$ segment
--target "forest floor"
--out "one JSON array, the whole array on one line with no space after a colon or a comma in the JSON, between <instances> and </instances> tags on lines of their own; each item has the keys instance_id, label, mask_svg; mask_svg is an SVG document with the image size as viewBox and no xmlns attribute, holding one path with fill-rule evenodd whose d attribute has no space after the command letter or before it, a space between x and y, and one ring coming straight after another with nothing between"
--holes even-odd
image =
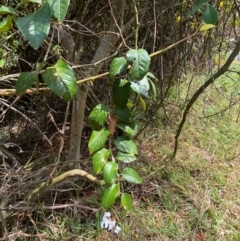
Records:
<instances>
[{"instance_id":1,"label":"forest floor","mask_svg":"<svg viewBox=\"0 0 240 241\"><path fill-rule=\"evenodd\" d=\"M174 145L174 138L176 131L176 127L181 118L181 108L186 100L186 94L188 90L191 96L207 77L200 76L197 81L193 81L191 76L186 76L178 87L173 87L168 100L170 104L166 104L167 119L161 109L137 142L139 151L138 160L133 164L142 176L155 173L141 185L126 185L126 189L133 197L133 210L127 213L120 207L119 202L110 210L121 230L118 236L106 230L101 229L100 224L104 210L99 209L102 188L95 189L94 185L84 182L72 184L73 191L65 192L57 191L72 203L77 202L83 204L83 208L75 206L69 209L56 209L48 211L39 210L34 212L21 212L15 219L15 229L24 231L12 240L73 240L79 241L92 240L106 240L173 241L233 241L240 240L240 156L239 99L238 90L240 86L238 74L233 73L228 76L223 76L204 93L195 104L189 115L180 137L179 146L176 157L170 161ZM53 194L51 202L57 204ZM32 230L32 235L26 235ZM28 225L32 228L23 228ZM78 184L79 190L75 191ZM91 209L83 209L87 206Z\"/></svg>"}]
</instances>

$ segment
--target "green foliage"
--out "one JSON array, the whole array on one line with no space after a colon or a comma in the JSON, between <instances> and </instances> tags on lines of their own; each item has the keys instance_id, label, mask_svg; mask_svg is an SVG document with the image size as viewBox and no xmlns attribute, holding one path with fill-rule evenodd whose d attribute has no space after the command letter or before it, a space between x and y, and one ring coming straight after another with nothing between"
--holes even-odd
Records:
<instances>
[{"instance_id":1,"label":"green foliage","mask_svg":"<svg viewBox=\"0 0 240 241\"><path fill-rule=\"evenodd\" d=\"M93 170L95 174L98 174L103 168L106 163L107 163L109 155L110 155L110 150L103 148L102 149L98 151L92 156L92 160Z\"/></svg>"},{"instance_id":2,"label":"green foliage","mask_svg":"<svg viewBox=\"0 0 240 241\"><path fill-rule=\"evenodd\" d=\"M114 184L109 188L105 188L104 193L102 199L102 206L106 209L110 208L115 202L116 199L119 193L120 189L120 188L119 184Z\"/></svg>"},{"instance_id":3,"label":"green foliage","mask_svg":"<svg viewBox=\"0 0 240 241\"><path fill-rule=\"evenodd\" d=\"M109 74L108 78L110 82L113 82L114 81L114 77L117 75L121 75L121 74L125 73L125 72L127 68L128 64L127 60L123 57L116 57L118 58L114 58L111 63L110 66Z\"/></svg>"},{"instance_id":4,"label":"green foliage","mask_svg":"<svg viewBox=\"0 0 240 241\"><path fill-rule=\"evenodd\" d=\"M3 19L0 23L0 32L5 32L9 31L10 27L11 29L12 23L12 17L13 16L9 15L7 17Z\"/></svg>"},{"instance_id":5,"label":"green foliage","mask_svg":"<svg viewBox=\"0 0 240 241\"><path fill-rule=\"evenodd\" d=\"M68 8L70 1L71 0L57 0L59 1L53 0L47 0L47 1L51 8L52 17L57 21L60 22L65 18Z\"/></svg>"},{"instance_id":6,"label":"green foliage","mask_svg":"<svg viewBox=\"0 0 240 241\"><path fill-rule=\"evenodd\" d=\"M116 156L116 159L120 161L123 161L124 163L128 163L132 162L136 160L136 156L134 154L128 153L124 153L120 151L119 151Z\"/></svg>"},{"instance_id":7,"label":"green foliage","mask_svg":"<svg viewBox=\"0 0 240 241\"><path fill-rule=\"evenodd\" d=\"M100 130L102 126L106 121L108 115L110 111L109 107L103 104L99 104L92 110L90 116L89 114L88 122L92 129L96 130Z\"/></svg>"},{"instance_id":8,"label":"green foliage","mask_svg":"<svg viewBox=\"0 0 240 241\"><path fill-rule=\"evenodd\" d=\"M117 127L119 128L128 135L132 137L134 137L137 131L137 124L135 122L129 123L124 122L120 120L117 123Z\"/></svg>"},{"instance_id":9,"label":"green foliage","mask_svg":"<svg viewBox=\"0 0 240 241\"><path fill-rule=\"evenodd\" d=\"M203 15L203 17L205 24L217 25L216 24L218 19L218 15L217 11L214 6L210 5L207 5ZM193 15L200 10L205 3L207 3L207 0L199 0L195 5L193 9L190 11L188 15L191 16ZM211 28L213 28L209 25L200 30L203 31L207 30Z\"/></svg>"},{"instance_id":10,"label":"green foliage","mask_svg":"<svg viewBox=\"0 0 240 241\"><path fill-rule=\"evenodd\" d=\"M124 79L119 79L121 80L115 80L113 84L113 88L112 92L113 96L113 103L118 107L123 108L127 105L130 94L130 82Z\"/></svg>"},{"instance_id":11,"label":"green foliage","mask_svg":"<svg viewBox=\"0 0 240 241\"><path fill-rule=\"evenodd\" d=\"M146 50L142 49L134 50L136 49L130 49L126 54L126 58L128 62L132 65L129 72L129 76L134 80L142 80L143 78L147 73L149 68L150 62L150 58Z\"/></svg>"},{"instance_id":12,"label":"green foliage","mask_svg":"<svg viewBox=\"0 0 240 241\"><path fill-rule=\"evenodd\" d=\"M131 195L127 193L123 193L121 196L121 203L124 208L126 211L130 211L132 207L132 199Z\"/></svg>"},{"instance_id":13,"label":"green foliage","mask_svg":"<svg viewBox=\"0 0 240 241\"><path fill-rule=\"evenodd\" d=\"M104 180L107 185L108 186L114 183L117 177L118 171L118 164L115 162L107 162L105 166L104 167L103 172L103 176Z\"/></svg>"},{"instance_id":14,"label":"green foliage","mask_svg":"<svg viewBox=\"0 0 240 241\"><path fill-rule=\"evenodd\" d=\"M90 139L88 143L88 146L90 153L93 153L102 148L105 144L110 134L110 131L104 128L99 131L93 131L91 135Z\"/></svg>"},{"instance_id":15,"label":"green foliage","mask_svg":"<svg viewBox=\"0 0 240 241\"><path fill-rule=\"evenodd\" d=\"M46 3L35 12L31 14L25 16L21 18L17 19L16 24L18 28L24 37L28 40L30 45L35 49L38 49L42 44L44 40L47 36L49 32L50 26L51 13L51 9L48 3Z\"/></svg>"},{"instance_id":16,"label":"green foliage","mask_svg":"<svg viewBox=\"0 0 240 241\"><path fill-rule=\"evenodd\" d=\"M113 205L120 191L119 181L123 180L130 183L137 184L142 183L142 180L138 173L132 168L125 168L122 173L116 160L127 164L136 160L136 156L138 153L137 146L131 138L137 133L137 125L133 119L133 115L132 111L129 107L131 93L136 92L141 106L146 105L141 96L148 97L148 94L150 87L148 78L151 78L151 84L156 94L156 89L153 81L157 79L152 73L148 72L150 62L150 58L147 52L143 49L135 50L131 49L126 53L126 58L122 57L118 57L113 59L110 65L109 76L109 80L112 84L112 105L111 107L101 104L95 107L89 115L89 123L93 130L88 145L90 153L94 153L92 157L93 171L97 174L103 171L102 175L106 185L102 199L102 206L107 209ZM121 196L121 205L128 211L132 208L132 200L131 195L124 193ZM118 136L113 140L109 140L109 145L108 149L102 148L106 144L109 137L114 137L116 127L120 129L124 132L124 135ZM108 123L109 130L106 129L105 123ZM114 146L112 148L112 141Z\"/></svg>"},{"instance_id":17,"label":"green foliage","mask_svg":"<svg viewBox=\"0 0 240 241\"><path fill-rule=\"evenodd\" d=\"M207 25L208 24L216 25L218 18L218 14L216 10L213 6L209 5L206 8L206 9L204 13L204 21Z\"/></svg>"},{"instance_id":18,"label":"green foliage","mask_svg":"<svg viewBox=\"0 0 240 241\"><path fill-rule=\"evenodd\" d=\"M23 93L29 88L36 82L38 81L38 76L37 72L33 71L35 72L22 72L18 78L17 82L16 80L16 86L15 84L16 89L16 93L19 95Z\"/></svg>"},{"instance_id":19,"label":"green foliage","mask_svg":"<svg viewBox=\"0 0 240 241\"><path fill-rule=\"evenodd\" d=\"M133 154L133 155L137 154L137 148L134 142L129 138L125 136L119 136L119 138L118 136L114 142L115 146L121 151L126 153Z\"/></svg>"},{"instance_id":20,"label":"green foliage","mask_svg":"<svg viewBox=\"0 0 240 241\"><path fill-rule=\"evenodd\" d=\"M197 12L208 0L201 0L197 1L197 2L194 7L188 14L190 16L191 16Z\"/></svg>"},{"instance_id":21,"label":"green foliage","mask_svg":"<svg viewBox=\"0 0 240 241\"><path fill-rule=\"evenodd\" d=\"M142 182L142 180L138 173L132 168L128 168L130 167L126 168L125 168L122 173L122 176L124 180L130 183L137 184L141 184Z\"/></svg>"},{"instance_id":22,"label":"green foliage","mask_svg":"<svg viewBox=\"0 0 240 241\"><path fill-rule=\"evenodd\" d=\"M63 98L65 101L69 101L75 96L76 92L76 79L75 74L71 67L64 61L62 60L58 60L56 64L53 66L46 69L42 74L42 76L44 80L50 89L57 95Z\"/></svg>"},{"instance_id":23,"label":"green foliage","mask_svg":"<svg viewBox=\"0 0 240 241\"><path fill-rule=\"evenodd\" d=\"M145 77L141 80L137 82L131 82L131 86L132 90L146 97L148 97L148 92L150 88L148 78L147 76L143 76Z\"/></svg>"},{"instance_id":24,"label":"green foliage","mask_svg":"<svg viewBox=\"0 0 240 241\"><path fill-rule=\"evenodd\" d=\"M0 14L10 14L18 16L17 10L16 12L13 8L6 6L2 5L0 8Z\"/></svg>"}]
</instances>

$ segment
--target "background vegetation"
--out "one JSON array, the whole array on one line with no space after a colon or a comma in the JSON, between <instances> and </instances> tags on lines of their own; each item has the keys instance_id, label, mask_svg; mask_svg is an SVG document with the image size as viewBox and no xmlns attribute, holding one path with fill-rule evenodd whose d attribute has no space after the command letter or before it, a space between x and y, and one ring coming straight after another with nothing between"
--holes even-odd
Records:
<instances>
[{"instance_id":1,"label":"background vegetation","mask_svg":"<svg viewBox=\"0 0 240 241\"><path fill-rule=\"evenodd\" d=\"M49 33L38 43L37 35L26 36L24 31L28 23L18 19L31 16L48 4L55 4L51 1L11 1L4 1L0 11L1 20L0 53L0 99L1 109L0 150L1 170L0 215L2 240L8 239L17 240L204 240L240 240L239 211L239 137L239 58L239 1L119 1L70 1L60 1L65 7L54 13L49 12ZM131 163L119 162L119 176L114 170L110 176L120 185L121 191L130 194L131 201L122 202L118 199L110 210L117 223L122 229L120 235L101 229L100 224L104 210L101 206L103 191L101 173L96 181L88 143L92 132L88 118L92 110L100 103L113 108L118 104L108 76L114 57L125 57L129 49L145 49L151 57L150 70L154 75L148 97L134 93L128 96L128 106L138 127L134 140L138 147L137 160ZM73 72L78 84L76 91L60 92L50 85L51 75L44 76L43 72L55 66L56 70L68 68ZM134 168L143 180L142 184L135 185L119 181L120 174L126 167ZM115 126L109 143L112 155L116 155L116 147L111 148L115 138L122 135L123 130ZM32 84L24 87L28 76L20 74L28 72L35 78ZM71 173L55 185L54 181L66 173ZM118 70L114 75L115 81L124 74ZM205 26L207 30L199 31L204 22L215 26ZM132 69L125 69L124 75L128 78ZM213 9L218 13L216 23ZM74 170L79 170L78 175L72 174ZM4 11L3 6L12 8ZM137 184L138 177L133 175ZM33 43L27 38L34 38Z\"/></svg>"}]
</instances>

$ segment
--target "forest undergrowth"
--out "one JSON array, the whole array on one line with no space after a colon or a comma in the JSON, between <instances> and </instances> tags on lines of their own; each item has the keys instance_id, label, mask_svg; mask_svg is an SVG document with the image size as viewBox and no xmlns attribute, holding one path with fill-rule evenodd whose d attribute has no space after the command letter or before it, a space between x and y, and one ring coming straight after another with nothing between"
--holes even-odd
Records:
<instances>
[{"instance_id":1,"label":"forest undergrowth","mask_svg":"<svg viewBox=\"0 0 240 241\"><path fill-rule=\"evenodd\" d=\"M9 234L15 240L119 240L183 241L187 240L200 241L220 241L240 240L240 177L240 154L239 143L240 139L239 118L239 91L240 87L239 76L236 72L239 64L235 62L232 67L232 71L212 84L198 100L189 114L187 120L180 137L180 143L176 157L172 160L168 159L174 147L175 128L181 117L182 108L186 102L186 93L192 94L207 79L204 75L196 77L189 75L185 76L178 86L171 89L165 111L159 110L151 123L138 140L139 155L137 161L133 164L142 176L153 174L143 185L128 185L124 188L133 196L133 210L127 214L117 203L110 211L121 229L119 236L99 227L104 210L99 209L102 189L85 181L70 180L64 190L56 187L55 192L45 200L45 204L57 205L61 201L68 204L81 203L82 205L68 206L64 208L44 210L40 208L33 211L25 211L13 213L8 224L11 228Z\"/></svg>"}]
</instances>

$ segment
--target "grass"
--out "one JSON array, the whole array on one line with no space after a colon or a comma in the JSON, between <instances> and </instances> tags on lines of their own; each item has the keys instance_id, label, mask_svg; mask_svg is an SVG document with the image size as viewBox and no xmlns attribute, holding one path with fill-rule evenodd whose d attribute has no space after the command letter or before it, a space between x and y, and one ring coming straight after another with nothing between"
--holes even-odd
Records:
<instances>
[{"instance_id":1,"label":"grass","mask_svg":"<svg viewBox=\"0 0 240 241\"><path fill-rule=\"evenodd\" d=\"M238 101L238 89L240 89L239 76L232 72L229 76L223 76L204 93L195 104L189 115L180 137L180 143L176 158L172 161L163 161L163 157L171 154L174 146L174 138L176 126L180 119L181 107L185 101L187 90L190 84L185 81L177 88L181 90L180 97L176 98L174 87L169 98L174 105L165 106L173 124L167 125L160 122L164 113L160 110L152 126L148 127L144 137L139 144L139 160L134 164L144 176L164 164L165 168L158 172L142 185L129 186L125 187L132 195L134 202L132 211L128 214L117 204L111 211L122 230L119 237L105 230L100 230L100 222L103 210L91 213L84 210L74 209L62 211L58 210L38 214L34 221L42 240L104 240L179 241L233 241L240 240L240 165L239 161L240 153L239 147L240 135L238 116L239 112ZM90 196L79 193L78 199L86 205L97 207L100 202L100 192L95 192L91 190ZM192 94L203 82L205 77L199 77L196 81L192 81L190 88ZM239 63L235 63L232 68L238 68ZM33 237L28 240L40 240Z\"/></svg>"}]
</instances>

